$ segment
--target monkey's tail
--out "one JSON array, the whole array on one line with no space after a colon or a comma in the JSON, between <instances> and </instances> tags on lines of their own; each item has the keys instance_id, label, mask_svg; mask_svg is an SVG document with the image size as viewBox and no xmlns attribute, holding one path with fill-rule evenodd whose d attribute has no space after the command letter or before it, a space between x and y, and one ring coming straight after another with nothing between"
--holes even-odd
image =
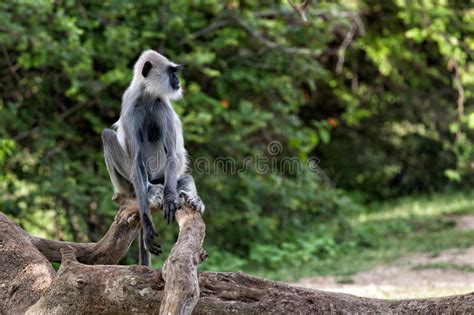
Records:
<instances>
[{"instance_id":1,"label":"monkey's tail","mask_svg":"<svg viewBox=\"0 0 474 315\"><path fill-rule=\"evenodd\" d=\"M140 265L146 266L150 266L151 262L151 259L149 251L146 248L144 240L144 231L143 227L140 228L139 237L139 261Z\"/></svg>"}]
</instances>

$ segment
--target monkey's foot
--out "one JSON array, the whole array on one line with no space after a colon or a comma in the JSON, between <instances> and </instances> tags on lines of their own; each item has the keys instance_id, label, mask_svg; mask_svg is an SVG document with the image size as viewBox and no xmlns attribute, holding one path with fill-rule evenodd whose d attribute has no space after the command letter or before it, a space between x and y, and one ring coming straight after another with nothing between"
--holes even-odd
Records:
<instances>
[{"instance_id":1,"label":"monkey's foot","mask_svg":"<svg viewBox=\"0 0 474 315\"><path fill-rule=\"evenodd\" d=\"M157 233L156 232L150 235L145 235L144 240L146 248L149 252L155 255L160 255L162 252L161 246L155 241L157 237Z\"/></svg>"},{"instance_id":2,"label":"monkey's foot","mask_svg":"<svg viewBox=\"0 0 474 315\"><path fill-rule=\"evenodd\" d=\"M161 209L163 205L163 196L164 186L161 184L158 184L154 185L150 185L148 188L148 200L151 208Z\"/></svg>"},{"instance_id":3,"label":"monkey's foot","mask_svg":"<svg viewBox=\"0 0 474 315\"><path fill-rule=\"evenodd\" d=\"M176 211L180 208L179 205L179 201L178 196L175 192L174 194L170 194L166 197L164 197L163 206L164 218L168 225L170 224L170 223L175 221L175 215Z\"/></svg>"},{"instance_id":4,"label":"monkey's foot","mask_svg":"<svg viewBox=\"0 0 474 315\"><path fill-rule=\"evenodd\" d=\"M146 249L151 253L155 255L160 255L162 252L161 246L156 242L157 234L155 229L151 220L146 214L142 220L143 236L143 241L145 244Z\"/></svg>"},{"instance_id":5,"label":"monkey's foot","mask_svg":"<svg viewBox=\"0 0 474 315\"><path fill-rule=\"evenodd\" d=\"M195 211L203 213L205 210L205 206L199 196L195 194L182 190L180 192L180 197L182 197L184 201L185 205L195 210Z\"/></svg>"}]
</instances>

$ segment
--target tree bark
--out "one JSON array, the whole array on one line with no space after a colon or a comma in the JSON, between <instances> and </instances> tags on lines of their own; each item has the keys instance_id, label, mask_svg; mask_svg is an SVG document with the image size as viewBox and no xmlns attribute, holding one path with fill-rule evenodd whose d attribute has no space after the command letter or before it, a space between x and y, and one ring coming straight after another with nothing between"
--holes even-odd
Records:
<instances>
[{"instance_id":1,"label":"tree bark","mask_svg":"<svg viewBox=\"0 0 474 315\"><path fill-rule=\"evenodd\" d=\"M161 270L140 266L86 265L77 261L74 253L79 247L62 247L62 265L56 274L45 256L35 247L35 243L23 230L0 213L0 314L114 314L158 314L162 303L164 310L183 310L182 306L168 308L166 300L163 304L166 287L165 280L188 279L196 284L194 275L173 275L174 272L187 272L196 266L203 257L197 257L196 253L203 254L201 246L205 228L199 226L199 218L186 218L183 222L178 216L181 244L186 244L185 251L181 252L181 245L176 245L165 264L165 273L172 273L164 276ZM219 273L206 272L198 274L200 297L193 311L194 314L227 314L231 313L246 314L292 313L305 314L330 313L434 313L474 313L474 293L463 295L439 298L404 300L383 300L358 297L346 294L311 290L250 276L239 272L233 273ZM193 295L182 313L190 313L197 295ZM184 281L171 286L185 288L188 282ZM195 288L188 292L195 292Z\"/></svg>"},{"instance_id":2,"label":"tree bark","mask_svg":"<svg viewBox=\"0 0 474 315\"><path fill-rule=\"evenodd\" d=\"M79 243L50 240L32 236L29 236L32 244L51 262L61 262L61 249L68 247L74 248L78 261L87 264L117 264L121 258L125 255L136 236L140 227L139 220L139 212L136 200L128 199L118 196L117 202L120 206L118 213L109 229L101 240L96 243Z\"/></svg>"},{"instance_id":3,"label":"tree bark","mask_svg":"<svg viewBox=\"0 0 474 315\"><path fill-rule=\"evenodd\" d=\"M23 313L43 295L50 286L54 278L55 274L54 270L46 258L32 245L28 235L17 225L10 222L4 214L0 212L0 314L19 314Z\"/></svg>"},{"instance_id":4,"label":"tree bark","mask_svg":"<svg viewBox=\"0 0 474 315\"><path fill-rule=\"evenodd\" d=\"M179 235L177 240L163 266L162 275L165 282L163 303L161 303L160 314L190 314L198 302L200 293L197 270L198 266L207 256L202 247L205 234L205 225L200 214L186 207L184 207L176 212L176 220L179 226Z\"/></svg>"}]
</instances>

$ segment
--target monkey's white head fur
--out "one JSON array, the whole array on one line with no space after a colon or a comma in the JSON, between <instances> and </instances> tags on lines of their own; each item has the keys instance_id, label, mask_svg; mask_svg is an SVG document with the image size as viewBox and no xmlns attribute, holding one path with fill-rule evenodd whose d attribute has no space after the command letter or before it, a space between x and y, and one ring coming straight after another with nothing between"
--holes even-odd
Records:
<instances>
[{"instance_id":1,"label":"monkey's white head fur","mask_svg":"<svg viewBox=\"0 0 474 315\"><path fill-rule=\"evenodd\" d=\"M145 50L140 56L134 66L134 73L131 85L137 88L143 87L145 92L156 97L162 97L174 100L178 99L182 97L182 90L178 79L175 73L179 68L180 66L172 62L162 55L153 50Z\"/></svg>"}]
</instances>

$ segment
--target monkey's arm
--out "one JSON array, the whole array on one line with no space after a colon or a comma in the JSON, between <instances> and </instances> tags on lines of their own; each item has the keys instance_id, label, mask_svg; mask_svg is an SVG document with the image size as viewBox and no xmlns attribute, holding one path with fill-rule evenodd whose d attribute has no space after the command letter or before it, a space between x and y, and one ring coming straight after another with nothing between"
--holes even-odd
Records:
<instances>
[{"instance_id":1,"label":"monkey's arm","mask_svg":"<svg viewBox=\"0 0 474 315\"><path fill-rule=\"evenodd\" d=\"M169 126L163 134L163 143L166 155L165 174L165 179L163 199L163 208L165 221L169 224L170 222L175 220L175 213L179 206L177 187L178 179L177 180L178 170L178 159L176 151L176 138L177 136L175 126Z\"/></svg>"}]
</instances>

